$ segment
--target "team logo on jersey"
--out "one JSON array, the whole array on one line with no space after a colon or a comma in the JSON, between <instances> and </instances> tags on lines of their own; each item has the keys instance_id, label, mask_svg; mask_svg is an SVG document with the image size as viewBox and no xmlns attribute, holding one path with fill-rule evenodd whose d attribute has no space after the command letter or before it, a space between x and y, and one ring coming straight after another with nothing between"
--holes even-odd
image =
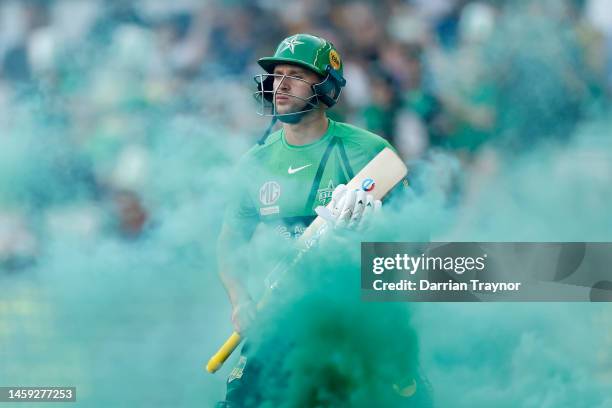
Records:
<instances>
[{"instance_id":1,"label":"team logo on jersey","mask_svg":"<svg viewBox=\"0 0 612 408\"><path fill-rule=\"evenodd\" d=\"M331 201L332 194L335 188L332 178L331 180L330 178L327 188L319 189L317 191L317 199L321 205L325 206L326 205Z\"/></svg>"},{"instance_id":2,"label":"team logo on jersey","mask_svg":"<svg viewBox=\"0 0 612 408\"><path fill-rule=\"evenodd\" d=\"M288 174L294 174L306 168L311 166L313 164L308 164L303 166L295 168L294 167L293 169L291 164L288 169Z\"/></svg>"},{"instance_id":3,"label":"team logo on jersey","mask_svg":"<svg viewBox=\"0 0 612 408\"><path fill-rule=\"evenodd\" d=\"M285 51L283 50L289 49L292 54L294 54L295 48L297 45L304 44L303 42L299 41L298 40L298 36L296 35L291 37L284 40L282 44L283 44L282 49L279 50L279 53Z\"/></svg>"},{"instance_id":4,"label":"team logo on jersey","mask_svg":"<svg viewBox=\"0 0 612 408\"><path fill-rule=\"evenodd\" d=\"M260 213L262 216L266 216L280 213L280 207L278 206L269 206L267 207L261 207L260 209Z\"/></svg>"},{"instance_id":5,"label":"team logo on jersey","mask_svg":"<svg viewBox=\"0 0 612 408\"><path fill-rule=\"evenodd\" d=\"M372 191L375 187L375 183L373 179L369 178L366 178L362 183L361 187L364 191L368 192Z\"/></svg>"},{"instance_id":6,"label":"team logo on jersey","mask_svg":"<svg viewBox=\"0 0 612 408\"><path fill-rule=\"evenodd\" d=\"M275 227L275 231L282 237L288 240L290 240L292 237L291 233L285 225L280 225L280 224Z\"/></svg>"},{"instance_id":7,"label":"team logo on jersey","mask_svg":"<svg viewBox=\"0 0 612 408\"><path fill-rule=\"evenodd\" d=\"M277 202L281 194L281 190L280 186L277 182L273 181L268 181L262 185L259 191L259 196L260 202L264 205L269 206Z\"/></svg>"},{"instance_id":8,"label":"team logo on jersey","mask_svg":"<svg viewBox=\"0 0 612 408\"><path fill-rule=\"evenodd\" d=\"M240 358L237 366L231 371L229 376L228 379L228 383L230 383L235 380L238 379L242 378L244 370L246 366L247 362L247 358L244 356L240 356Z\"/></svg>"},{"instance_id":9,"label":"team logo on jersey","mask_svg":"<svg viewBox=\"0 0 612 408\"><path fill-rule=\"evenodd\" d=\"M293 236L296 238L300 237L304 232L306 228L305 226L301 225L295 225L294 228Z\"/></svg>"},{"instance_id":10,"label":"team logo on jersey","mask_svg":"<svg viewBox=\"0 0 612 408\"><path fill-rule=\"evenodd\" d=\"M338 52L332 49L329 53L329 57L330 65L336 70L340 69L341 64L341 60L339 55Z\"/></svg>"}]
</instances>

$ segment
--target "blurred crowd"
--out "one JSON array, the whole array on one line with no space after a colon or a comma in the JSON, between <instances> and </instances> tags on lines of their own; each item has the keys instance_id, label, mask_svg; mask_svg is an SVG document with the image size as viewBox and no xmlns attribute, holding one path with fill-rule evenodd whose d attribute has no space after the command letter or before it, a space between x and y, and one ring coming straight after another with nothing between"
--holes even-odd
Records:
<instances>
[{"instance_id":1,"label":"blurred crowd","mask_svg":"<svg viewBox=\"0 0 612 408\"><path fill-rule=\"evenodd\" d=\"M5 0L0 3L0 264L9 271L33 263L45 240L57 230L70 230L82 238L104 231L131 241L147 234L161 205L197 195L200 175L189 164L210 160L230 163L235 157L224 145L239 154L262 134L267 124L256 116L252 97L258 57L271 55L280 40L291 33L306 32L326 37L335 44L344 60L347 86L332 117L365 127L392 141L407 161L424 158L432 151L446 151L468 168L490 147L517 154L542 141L567 141L578 122L606 111L612 94L612 15L608 0L475 1L463 0L308 1L280 0L195 0L87 1ZM162 179L174 187L159 188L156 166L175 173ZM173 154L189 158L183 165L166 166Z\"/></svg>"}]
</instances>

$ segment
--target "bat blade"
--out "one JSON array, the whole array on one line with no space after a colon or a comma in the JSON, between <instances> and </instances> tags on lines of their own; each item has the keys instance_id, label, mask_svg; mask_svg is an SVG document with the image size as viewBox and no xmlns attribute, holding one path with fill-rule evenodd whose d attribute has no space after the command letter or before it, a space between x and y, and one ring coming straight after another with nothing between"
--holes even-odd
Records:
<instances>
[{"instance_id":1,"label":"bat blade","mask_svg":"<svg viewBox=\"0 0 612 408\"><path fill-rule=\"evenodd\" d=\"M408 170L405 164L399 156L391 149L387 147L380 152L347 183L347 189L352 190L363 190L370 194L377 200L382 200L400 181L406 177ZM298 240L298 246L309 248L313 242L321 228L325 223L325 219L319 215L305 230ZM326 209L331 210L329 203Z\"/></svg>"}]
</instances>

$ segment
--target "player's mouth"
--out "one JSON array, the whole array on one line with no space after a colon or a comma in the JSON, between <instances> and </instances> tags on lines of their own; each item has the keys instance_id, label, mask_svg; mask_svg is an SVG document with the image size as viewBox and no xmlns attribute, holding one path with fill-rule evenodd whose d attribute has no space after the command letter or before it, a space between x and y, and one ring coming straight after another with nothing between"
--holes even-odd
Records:
<instances>
[{"instance_id":1,"label":"player's mouth","mask_svg":"<svg viewBox=\"0 0 612 408\"><path fill-rule=\"evenodd\" d=\"M289 101L289 97L284 95L276 95L275 99L277 103L284 103L288 101Z\"/></svg>"}]
</instances>

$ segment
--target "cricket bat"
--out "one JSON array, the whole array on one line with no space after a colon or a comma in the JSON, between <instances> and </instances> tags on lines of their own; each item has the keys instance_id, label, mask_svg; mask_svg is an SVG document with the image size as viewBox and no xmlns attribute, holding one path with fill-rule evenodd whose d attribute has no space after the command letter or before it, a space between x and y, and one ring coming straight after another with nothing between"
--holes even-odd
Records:
<instances>
[{"instance_id":1,"label":"cricket bat","mask_svg":"<svg viewBox=\"0 0 612 408\"><path fill-rule=\"evenodd\" d=\"M347 185L348 190L363 190L373 195L375 199L382 200L396 185L402 181L407 174L407 167L398 155L389 148L385 148L364 167L358 173ZM325 232L327 223L323 217L318 216L305 230L296 243L299 251L298 257L318 242L318 238ZM234 332L217 352L211 357L206 366L208 372L213 373L217 371L242 341L240 333ZM262 300L258 304L259 309L283 275L289 268L284 263L281 268L277 267L266 281L268 289Z\"/></svg>"}]
</instances>

